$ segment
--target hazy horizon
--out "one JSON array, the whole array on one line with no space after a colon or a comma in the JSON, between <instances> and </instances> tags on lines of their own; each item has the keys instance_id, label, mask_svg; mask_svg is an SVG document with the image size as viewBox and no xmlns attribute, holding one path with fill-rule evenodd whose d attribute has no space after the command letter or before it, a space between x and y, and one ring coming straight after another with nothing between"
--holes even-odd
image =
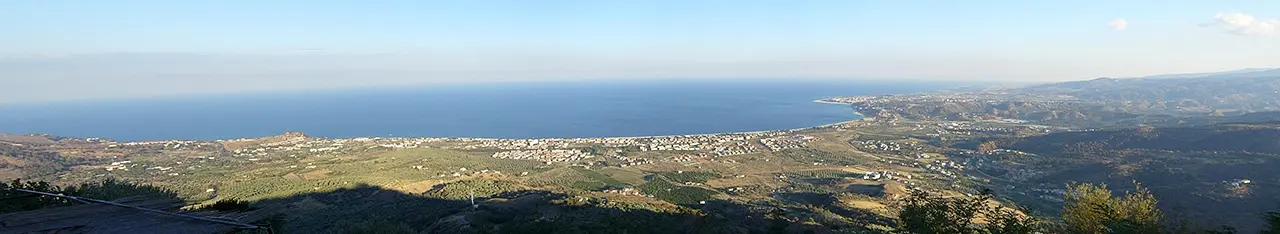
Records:
<instances>
[{"instance_id":1,"label":"hazy horizon","mask_svg":"<svg viewBox=\"0 0 1280 234\"><path fill-rule=\"evenodd\" d=\"M933 2L928 1L888 2L817 1L798 3L759 1L667 1L621 2L559 1L537 3L514 1L396 1L319 3L296 1L230 1L214 3L143 1L99 3L15 2L0 10L0 22L22 22L0 25L0 38L0 103L133 98L162 96L464 83L637 79L782 79L963 81L1006 83L1040 83L1108 77L1126 77L1280 67L1279 2L1204 2L1171 4L1157 1L1041 3L1011 1Z\"/></svg>"},{"instance_id":2,"label":"hazy horizon","mask_svg":"<svg viewBox=\"0 0 1280 234\"><path fill-rule=\"evenodd\" d=\"M909 86L918 84L936 88L947 89L971 87L1016 87L1040 84L1045 82L1030 83L963 81L897 80L891 79L836 79L804 78L794 79L727 77L722 78L705 77L701 78L631 78L585 79L517 80L447 81L431 83L417 83L306 88L286 89L254 89L213 92L175 93L159 93L148 95L87 98L68 98L12 102L7 100L0 100L0 108L13 107L83 105L164 102L195 102L228 99L246 99L269 100L329 95L374 94L386 92L416 91L431 92L443 90L464 90L521 87L597 85L612 84L660 85L665 84L705 84L731 81L735 84L751 84L755 83L778 84L839 84L894 85Z\"/></svg>"}]
</instances>

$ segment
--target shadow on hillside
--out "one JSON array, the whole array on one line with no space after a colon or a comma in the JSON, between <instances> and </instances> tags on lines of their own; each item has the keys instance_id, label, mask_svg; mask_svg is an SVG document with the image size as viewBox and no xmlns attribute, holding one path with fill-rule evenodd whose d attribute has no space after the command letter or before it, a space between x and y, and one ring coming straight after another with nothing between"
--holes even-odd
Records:
<instances>
[{"instance_id":1,"label":"shadow on hillside","mask_svg":"<svg viewBox=\"0 0 1280 234\"><path fill-rule=\"evenodd\" d=\"M821 208L831 212L836 215L853 220L858 220L867 224L874 224L890 226L895 222L889 218L878 215L870 211L842 206L838 204L838 199L829 194L806 192L797 192L795 193L777 193L773 196L779 199Z\"/></svg>"},{"instance_id":2,"label":"shadow on hillside","mask_svg":"<svg viewBox=\"0 0 1280 234\"><path fill-rule=\"evenodd\" d=\"M503 193L477 200L474 208L468 200L441 199L361 184L354 188L257 201L251 206L278 208L285 211L274 226L286 233L828 233L841 227L827 227L809 222L801 222L795 220L808 220L791 216L784 210L754 206L719 200L710 201L695 210L660 212L607 201L599 198L578 197L546 191L530 190Z\"/></svg>"}]
</instances>

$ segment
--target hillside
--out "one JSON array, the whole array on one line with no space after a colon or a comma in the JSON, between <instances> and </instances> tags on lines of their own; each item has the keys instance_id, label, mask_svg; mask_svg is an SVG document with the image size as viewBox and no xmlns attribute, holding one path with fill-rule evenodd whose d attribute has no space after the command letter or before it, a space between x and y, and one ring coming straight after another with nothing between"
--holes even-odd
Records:
<instances>
[{"instance_id":1,"label":"hillside","mask_svg":"<svg viewBox=\"0 0 1280 234\"><path fill-rule=\"evenodd\" d=\"M1238 74L1259 72L1262 71L1275 70L1275 68L1247 68L1245 69L1240 69L1227 71L1215 72L1192 73L1172 74L1151 75L1151 76L1134 77L1132 78L1153 79L1170 79L1193 78L1230 75Z\"/></svg>"},{"instance_id":2,"label":"hillside","mask_svg":"<svg viewBox=\"0 0 1280 234\"><path fill-rule=\"evenodd\" d=\"M1006 179L996 183L1012 187L1007 190L1025 194L1017 199L1024 204L1038 204L1048 211L1057 209L1054 191L1061 188L1061 184L1074 182L1103 183L1117 187L1129 187L1132 182L1138 182L1150 188L1161 201L1162 208L1171 213L1200 221L1227 223L1243 230L1254 230L1260 225L1253 217L1280 204L1280 175L1274 171L1280 167L1280 122L1218 124L1204 126L1167 128L1146 126L1129 129L1104 131L1067 132L1021 138L1003 138L994 140L1001 148L1029 153L1022 156L1006 156L992 161L982 169L984 173Z\"/></svg>"},{"instance_id":3,"label":"hillside","mask_svg":"<svg viewBox=\"0 0 1280 234\"><path fill-rule=\"evenodd\" d=\"M851 104L868 116L889 119L946 120L1018 119L1053 125L1087 128L1129 127L1144 124L1177 121L1187 118L1240 116L1251 113L1280 110L1280 69L1266 70L1248 70L1226 73L1213 73L1202 76L1189 75L1172 78L1136 78L1120 79L1108 78L1038 85L1018 88L1002 88L943 91L913 94L829 98L823 101Z\"/></svg>"},{"instance_id":4,"label":"hillside","mask_svg":"<svg viewBox=\"0 0 1280 234\"><path fill-rule=\"evenodd\" d=\"M1280 73L1280 69L1220 74L1187 78L1170 78L1160 79L1144 78L1122 79L1102 78L1084 81L1067 82L1026 87L1014 90L1014 94L1033 94L1047 96L1066 96L1079 100L1100 103L1133 113L1186 114L1230 114L1280 110Z\"/></svg>"},{"instance_id":5,"label":"hillside","mask_svg":"<svg viewBox=\"0 0 1280 234\"><path fill-rule=\"evenodd\" d=\"M1280 154L1280 122L1268 122L1270 123L1238 124L1221 124L1201 127L1173 128L1141 127L1129 130L1121 131L1073 132L1046 135L1021 139L1007 147L1025 151L1047 153L1087 152L1103 150L1146 149L1181 151L1246 152L1272 154Z\"/></svg>"},{"instance_id":6,"label":"hillside","mask_svg":"<svg viewBox=\"0 0 1280 234\"><path fill-rule=\"evenodd\" d=\"M130 142L61 138L53 144L14 146L18 143L0 141L11 148L9 155L22 161L6 167L16 169L0 179L45 180L65 184L111 178L169 189L195 206L231 200L246 201L256 206L284 207L292 212L284 218L286 232L313 233L344 228L365 232L393 229L433 233L512 232L529 229L533 233L614 230L618 232L645 233L659 229L684 233L802 232L875 231L895 226L889 204L913 187L948 192L947 181L928 180L927 171L900 171L898 175L914 175L917 180L866 179L863 174L886 165L855 152L846 142L848 136L832 134L832 128L800 132L784 131L710 136L598 139L371 138L329 139L294 133L250 139L211 141L172 141ZM717 156L731 146L742 153ZM707 148L675 146L696 143ZM468 205L473 196L479 206Z\"/></svg>"},{"instance_id":7,"label":"hillside","mask_svg":"<svg viewBox=\"0 0 1280 234\"><path fill-rule=\"evenodd\" d=\"M1064 185L1077 182L1107 184L1120 191L1137 181L1152 190L1166 213L1209 225L1225 224L1247 231L1260 229L1259 213L1280 207L1280 111L1271 111L1276 105L1273 71L1249 71L1221 75L1128 79L1103 79L1010 89L984 89L866 97L833 98L826 101L850 103L872 119L802 129L699 135L609 138L490 139L486 138L391 138L371 137L331 139L293 132L259 138L201 141L120 142L96 138L66 138L43 135L0 135L0 179L43 180L69 184L108 178L166 188L195 206L235 200L258 206L284 207L293 212L283 218L286 232L310 233L337 230L360 233L390 231L456 233L481 232L589 232L593 230L634 233L659 229L680 233L886 233L902 224L895 218L904 199L917 190L944 197L974 197L990 188L998 196L985 202L1030 207L1028 214L1056 218L1063 206Z\"/></svg>"}]
</instances>

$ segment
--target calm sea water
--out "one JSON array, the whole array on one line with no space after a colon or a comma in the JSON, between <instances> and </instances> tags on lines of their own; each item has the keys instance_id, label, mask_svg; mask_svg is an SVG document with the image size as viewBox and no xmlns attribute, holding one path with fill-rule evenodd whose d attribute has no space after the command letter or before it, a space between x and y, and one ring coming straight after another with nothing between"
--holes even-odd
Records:
<instances>
[{"instance_id":1,"label":"calm sea water","mask_svg":"<svg viewBox=\"0 0 1280 234\"><path fill-rule=\"evenodd\" d=\"M849 106L811 102L824 97L918 92L948 87L944 84L867 82L697 81L617 81L613 82L495 84L371 89L302 93L223 96L0 106L0 133L44 133L72 137L100 137L126 141L181 139L205 140L268 136L288 131L301 131L313 136L340 138L374 136L534 138L555 137L594 137L672 135L785 129L815 126L860 118Z\"/></svg>"}]
</instances>

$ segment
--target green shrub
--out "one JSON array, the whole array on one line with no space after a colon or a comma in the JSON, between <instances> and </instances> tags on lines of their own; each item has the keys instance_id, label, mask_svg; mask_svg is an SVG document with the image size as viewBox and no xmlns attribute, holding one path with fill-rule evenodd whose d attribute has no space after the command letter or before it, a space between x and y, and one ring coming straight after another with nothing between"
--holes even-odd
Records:
<instances>
[{"instance_id":1,"label":"green shrub","mask_svg":"<svg viewBox=\"0 0 1280 234\"><path fill-rule=\"evenodd\" d=\"M1111 191L1107 189L1106 185L1084 184L1068 184L1062 218L1072 233L1157 233L1162 231L1164 218L1162 212L1158 209L1156 200L1150 191L1135 183L1135 190L1127 193L1122 197L1113 197Z\"/></svg>"},{"instance_id":2,"label":"green shrub","mask_svg":"<svg viewBox=\"0 0 1280 234\"><path fill-rule=\"evenodd\" d=\"M1039 221L1032 217L1023 216L998 206L987 205L987 201L993 197L988 191L984 191L983 195L974 197L957 197L953 198L933 197L922 191L914 191L912 195L903 200L903 204L898 216L900 229L908 233L945 233L968 234L1020 234L1033 233L1039 230ZM973 221L979 218L985 219L988 223L984 225L977 225Z\"/></svg>"},{"instance_id":3,"label":"green shrub","mask_svg":"<svg viewBox=\"0 0 1280 234\"><path fill-rule=\"evenodd\" d=\"M709 200L715 192L700 188L676 185L661 179L655 179L647 183L638 187L640 190L646 194L652 195L656 198L675 204L684 205L692 205L697 204L701 201Z\"/></svg>"},{"instance_id":4,"label":"green shrub","mask_svg":"<svg viewBox=\"0 0 1280 234\"><path fill-rule=\"evenodd\" d=\"M7 184L0 182L0 198L5 202L0 207L0 213L23 211L75 204L80 203L72 200L17 191L12 189L21 189L103 200L113 200L126 197L139 196L164 199L178 199L176 193L155 186L134 184L111 179L101 180L62 188L43 181L38 182L14 180Z\"/></svg>"}]
</instances>

